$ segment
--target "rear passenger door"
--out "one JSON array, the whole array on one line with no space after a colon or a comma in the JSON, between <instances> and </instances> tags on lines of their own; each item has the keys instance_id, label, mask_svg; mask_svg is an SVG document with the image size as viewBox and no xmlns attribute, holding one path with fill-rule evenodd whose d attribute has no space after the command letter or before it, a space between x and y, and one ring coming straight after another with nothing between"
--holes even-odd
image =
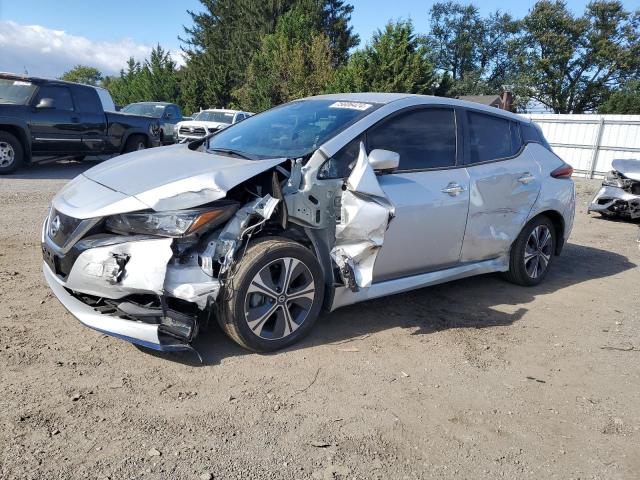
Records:
<instances>
[{"instance_id":1,"label":"rear passenger door","mask_svg":"<svg viewBox=\"0 0 640 480\"><path fill-rule=\"evenodd\" d=\"M509 252L510 246L521 230L538 195L541 185L541 175L540 168L523 146L519 123L508 118L468 109L464 117L465 139L465 162L470 179L470 203L468 220L463 245L461 262L469 262L495 258Z\"/></svg>"},{"instance_id":2,"label":"rear passenger door","mask_svg":"<svg viewBox=\"0 0 640 480\"><path fill-rule=\"evenodd\" d=\"M390 225L374 268L374 282L387 280L440 269L456 265L459 261L469 202L469 179L465 169L457 165L458 152L460 148L455 109L446 107L418 107L399 112L369 129L366 134L367 150L382 149L394 151L400 154L400 165L396 171L379 177L380 185L395 207L395 217Z\"/></svg>"},{"instance_id":3,"label":"rear passenger door","mask_svg":"<svg viewBox=\"0 0 640 480\"><path fill-rule=\"evenodd\" d=\"M90 87L75 86L72 90L74 101L79 122L78 127L81 134L82 141L80 147L82 153L101 153L105 147L105 138L107 130L106 117L104 113L100 99L95 89Z\"/></svg>"}]
</instances>

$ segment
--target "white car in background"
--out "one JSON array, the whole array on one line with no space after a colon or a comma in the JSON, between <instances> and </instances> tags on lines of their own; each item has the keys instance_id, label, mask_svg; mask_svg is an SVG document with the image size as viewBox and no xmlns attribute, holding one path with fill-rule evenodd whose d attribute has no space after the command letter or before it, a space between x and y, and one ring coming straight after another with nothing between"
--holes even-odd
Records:
<instances>
[{"instance_id":1,"label":"white car in background","mask_svg":"<svg viewBox=\"0 0 640 480\"><path fill-rule=\"evenodd\" d=\"M214 133L253 115L253 113L241 111L224 109L207 109L201 111L194 116L193 120L179 122L176 126L175 132L177 142L181 142L185 140L199 139L211 133Z\"/></svg>"}]
</instances>

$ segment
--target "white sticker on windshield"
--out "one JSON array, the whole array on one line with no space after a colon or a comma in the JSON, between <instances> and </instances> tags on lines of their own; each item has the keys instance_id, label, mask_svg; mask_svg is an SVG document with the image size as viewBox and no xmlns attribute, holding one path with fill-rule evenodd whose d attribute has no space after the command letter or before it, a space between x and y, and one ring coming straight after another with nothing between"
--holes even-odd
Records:
<instances>
[{"instance_id":1,"label":"white sticker on windshield","mask_svg":"<svg viewBox=\"0 0 640 480\"><path fill-rule=\"evenodd\" d=\"M330 105L329 108L335 108L352 109L361 111L365 111L373 106L372 104L357 102L343 101L339 101Z\"/></svg>"},{"instance_id":2,"label":"white sticker on windshield","mask_svg":"<svg viewBox=\"0 0 640 480\"><path fill-rule=\"evenodd\" d=\"M18 81L17 80L13 82L13 85L26 86L31 86L32 84L30 82Z\"/></svg>"}]
</instances>

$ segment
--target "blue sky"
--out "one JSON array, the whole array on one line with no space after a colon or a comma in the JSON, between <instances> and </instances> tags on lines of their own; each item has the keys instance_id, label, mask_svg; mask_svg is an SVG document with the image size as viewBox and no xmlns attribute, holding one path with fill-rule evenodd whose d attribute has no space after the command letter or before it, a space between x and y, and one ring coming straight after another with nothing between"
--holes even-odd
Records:
<instances>
[{"instance_id":1,"label":"blue sky","mask_svg":"<svg viewBox=\"0 0 640 480\"><path fill-rule=\"evenodd\" d=\"M119 64L130 55L142 59L151 46L158 43L178 54L180 45L178 36L183 34L182 26L191 24L187 9L200 10L200 3L196 0L173 1L159 0L103 0L99 1L45 0L0 0L0 71L27 71L31 74L57 76L75 63L92 61L108 74L117 72ZM404 0L350 0L355 8L352 18L352 25L365 43L376 29L381 27L390 19L411 18L419 32L428 30L427 13L434 1ZM483 14L499 8L517 17L525 15L534 1L507 2L495 0L474 1ZM587 0L568 0L568 7L579 14L584 10ZM630 10L640 8L640 0L625 0L624 5Z\"/></svg>"}]
</instances>

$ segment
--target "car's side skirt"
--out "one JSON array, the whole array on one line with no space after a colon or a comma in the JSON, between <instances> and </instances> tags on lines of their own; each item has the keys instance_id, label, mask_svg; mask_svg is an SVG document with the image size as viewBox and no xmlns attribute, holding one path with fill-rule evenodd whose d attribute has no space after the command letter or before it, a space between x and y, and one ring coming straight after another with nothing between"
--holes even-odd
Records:
<instances>
[{"instance_id":1,"label":"car's side skirt","mask_svg":"<svg viewBox=\"0 0 640 480\"><path fill-rule=\"evenodd\" d=\"M498 258L479 262L469 263L446 269L375 283L369 287L355 292L346 287L337 287L334 292L333 301L329 310L332 311L340 307L367 300L404 292L476 275L495 272L507 271L509 267L509 257L507 255Z\"/></svg>"}]
</instances>

